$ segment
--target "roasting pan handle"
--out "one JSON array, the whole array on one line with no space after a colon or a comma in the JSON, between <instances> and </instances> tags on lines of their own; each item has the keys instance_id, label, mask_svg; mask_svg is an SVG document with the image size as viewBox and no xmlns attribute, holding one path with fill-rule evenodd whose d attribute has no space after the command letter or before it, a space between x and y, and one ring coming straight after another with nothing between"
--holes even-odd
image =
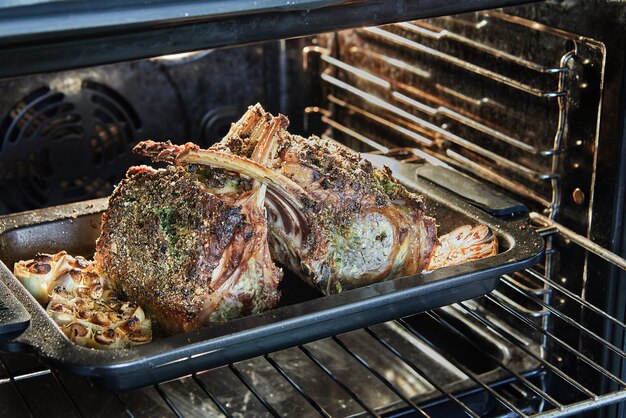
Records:
<instances>
[{"instance_id":1,"label":"roasting pan handle","mask_svg":"<svg viewBox=\"0 0 626 418\"><path fill-rule=\"evenodd\" d=\"M429 164L425 164L416 169L417 176L425 179L456 194L464 200L494 216L506 217L530 212L524 204L494 189L485 183L443 166L437 166Z\"/></svg>"},{"instance_id":2,"label":"roasting pan handle","mask_svg":"<svg viewBox=\"0 0 626 418\"><path fill-rule=\"evenodd\" d=\"M508 217L529 212L528 208L522 203L494 189L488 185L445 166L427 163L418 165L400 162L388 156L363 153L362 156L378 168L389 167L398 179L409 184L413 183L418 179L424 179L455 194L468 203L494 216L501 217Z\"/></svg>"},{"instance_id":3,"label":"roasting pan handle","mask_svg":"<svg viewBox=\"0 0 626 418\"><path fill-rule=\"evenodd\" d=\"M0 281L0 340L9 339L28 328L31 318L28 312L2 281Z\"/></svg>"}]
</instances>

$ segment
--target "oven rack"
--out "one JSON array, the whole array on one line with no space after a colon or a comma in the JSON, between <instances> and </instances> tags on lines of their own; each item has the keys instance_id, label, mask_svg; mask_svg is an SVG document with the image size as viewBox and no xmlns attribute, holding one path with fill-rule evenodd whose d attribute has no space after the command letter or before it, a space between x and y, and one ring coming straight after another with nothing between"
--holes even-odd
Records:
<instances>
[{"instance_id":1,"label":"oven rack","mask_svg":"<svg viewBox=\"0 0 626 418\"><path fill-rule=\"evenodd\" d=\"M64 414L68 416L127 414L131 416L198 416L215 415L236 416L394 416L411 413L417 416L481 416L485 402L473 402L476 397L490 397L494 409L507 416L538 417L566 416L615 403L626 398L626 382L609 367L610 356L591 359L587 353L593 344L601 346L620 361L626 360L626 352L602 336L607 324L624 331L626 324L566 288L564 277L557 280L544 274L555 251L550 248L551 241L560 240L585 251L585 257L599 257L619 269L626 270L626 260L602 248L585 238L537 213L531 213L531 218L548 245L546 262L513 275L503 276L499 287L487 296L322 340L138 390L112 394L95 388L82 378L52 371L25 354L1 354L0 359L0 411L3 416ZM475 351L467 361L436 341L436 333L449 333ZM468 337L466 326L471 320L502 349L494 351L479 339ZM579 344L552 332L549 323L562 322ZM595 373L607 382L601 387L589 387L584 377ZM494 370L478 370L472 362L481 357L489 360ZM579 317L565 313L563 307L573 304L581 309ZM425 334L420 327L424 320L434 324L435 333ZM590 316L600 321L591 329L585 324ZM553 392L550 388L565 387L567 395ZM340 353L351 361L335 361ZM514 362L506 362L510 356L522 356ZM526 369L514 368L521 362Z\"/></svg>"},{"instance_id":2,"label":"oven rack","mask_svg":"<svg viewBox=\"0 0 626 418\"><path fill-rule=\"evenodd\" d=\"M383 134L368 142L351 134L358 131L364 120L383 129L388 133L437 156L456 168L493 183L549 210L551 218L555 219L561 207L562 194L568 191L559 175L564 165L572 163L562 157L569 145L565 127L570 119L579 117L575 98L584 90L602 90L602 83L585 82L582 72L598 71L598 81L603 79L605 47L595 40L570 33L498 11L489 11L472 14L398 23L377 27L365 27L344 36L341 31L327 44L306 46L302 52L305 72L311 65L310 55L319 56L319 80L325 91L329 112L322 121L332 130L337 130L374 148L388 139ZM547 57L526 57L536 55L531 51L511 53L506 46L492 42L502 27L509 31L523 31L552 46ZM515 102L526 103L527 108L553 109L549 116L537 115L529 119L546 119L540 130L533 129L521 107L510 107ZM589 132L576 139L578 148L594 140L596 132ZM476 93L463 90L464 85L479 84L484 88ZM598 109L585 109L590 120L599 117ZM445 66L453 68L459 76L450 80ZM506 92L504 102L500 102L494 91ZM472 28L464 34L454 25ZM508 123L501 120L498 114L509 114ZM528 127L511 131L516 123ZM527 139L527 131L536 131ZM490 62L480 62L486 56ZM507 65L515 69L506 71Z\"/></svg>"}]
</instances>

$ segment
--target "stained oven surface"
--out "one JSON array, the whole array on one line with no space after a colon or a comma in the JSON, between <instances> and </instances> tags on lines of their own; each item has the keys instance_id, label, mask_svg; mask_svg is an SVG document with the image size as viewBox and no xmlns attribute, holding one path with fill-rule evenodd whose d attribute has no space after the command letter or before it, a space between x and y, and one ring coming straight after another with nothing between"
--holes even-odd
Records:
<instances>
[{"instance_id":1,"label":"stained oven surface","mask_svg":"<svg viewBox=\"0 0 626 418\"><path fill-rule=\"evenodd\" d=\"M52 59L50 68L30 64L0 80L0 210L4 214L107 196L130 165L142 162L129 151L139 139L193 141L206 148L224 134L250 103L260 102L271 112L290 116L290 132L327 136L362 152L381 154L410 163L433 165L468 175L529 207L531 225L544 238L545 258L538 265L500 277L497 289L482 297L207 370L194 370L189 376L132 391L111 393L93 387L83 378L50 369L26 354L0 353L0 415L129 415L133 416L623 416L626 394L623 335L626 303L623 221L625 182L625 4L617 1L552 1L462 14L429 13L440 17L407 21L388 11L382 25L343 29L369 23L362 9L341 9L333 26L291 39L287 24L283 36L255 35L262 43L176 54L87 67L102 63L88 53L66 62ZM33 33L31 43L3 45L3 52L39 46ZM360 24L338 23L352 10ZM56 48L74 45L60 36ZM446 186L445 178L430 179ZM396 7L419 5L397 2Z\"/></svg>"}]
</instances>

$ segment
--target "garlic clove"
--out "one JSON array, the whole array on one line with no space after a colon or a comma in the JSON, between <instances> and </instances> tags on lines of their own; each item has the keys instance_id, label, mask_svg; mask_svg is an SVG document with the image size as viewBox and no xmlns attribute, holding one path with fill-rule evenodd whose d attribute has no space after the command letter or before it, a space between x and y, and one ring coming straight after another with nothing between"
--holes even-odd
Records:
<instances>
[{"instance_id":1,"label":"garlic clove","mask_svg":"<svg viewBox=\"0 0 626 418\"><path fill-rule=\"evenodd\" d=\"M92 348L107 349L115 349L124 348L127 344L127 338L125 334L119 330L114 329L110 328L103 329L94 332L92 340L90 341L90 345Z\"/></svg>"},{"instance_id":2,"label":"garlic clove","mask_svg":"<svg viewBox=\"0 0 626 418\"><path fill-rule=\"evenodd\" d=\"M69 338L72 339L76 337L82 337L86 336L89 332L89 330L81 324L77 323L78 322L74 322L72 323L67 325L63 327L64 332L68 335Z\"/></svg>"},{"instance_id":3,"label":"garlic clove","mask_svg":"<svg viewBox=\"0 0 626 418\"><path fill-rule=\"evenodd\" d=\"M64 312L53 312L52 311L51 316L55 322L56 323L61 327L65 326L72 323L75 323L76 319L76 318L73 314L69 314Z\"/></svg>"},{"instance_id":4,"label":"garlic clove","mask_svg":"<svg viewBox=\"0 0 626 418\"><path fill-rule=\"evenodd\" d=\"M138 331L128 335L129 343L132 346L141 345L150 342L152 337L151 334L144 333L140 331Z\"/></svg>"},{"instance_id":5,"label":"garlic clove","mask_svg":"<svg viewBox=\"0 0 626 418\"><path fill-rule=\"evenodd\" d=\"M50 284L54 277L52 270L52 266L48 263L44 262L40 262L33 260L17 262L14 267L14 273L16 277L35 298L39 302L43 305L47 304L49 297L49 290Z\"/></svg>"}]
</instances>

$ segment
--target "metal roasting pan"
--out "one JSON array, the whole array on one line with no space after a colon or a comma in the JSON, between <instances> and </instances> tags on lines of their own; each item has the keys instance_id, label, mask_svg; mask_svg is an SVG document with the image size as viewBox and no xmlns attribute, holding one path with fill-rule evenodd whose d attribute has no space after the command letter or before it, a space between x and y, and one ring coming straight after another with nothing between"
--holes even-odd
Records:
<instances>
[{"instance_id":1,"label":"metal roasting pan","mask_svg":"<svg viewBox=\"0 0 626 418\"><path fill-rule=\"evenodd\" d=\"M17 301L3 300L1 305L9 312L18 301L30 315L30 322L21 315L17 322L23 324L22 328L13 326L10 333L0 334L0 351L32 353L51 368L86 376L94 385L110 390L125 390L144 386L356 329L483 295L495 288L501 275L527 268L538 262L543 254L543 240L528 225L528 217L522 216L506 221L491 216L432 183L420 179L410 170L418 167L404 164L399 179L408 186L425 196L429 214L436 217L440 235L460 225L483 223L489 226L499 239L500 251L496 256L423 274L400 278L329 296L320 295L287 271L283 280L283 296L279 307L267 312L209 326L200 330L175 336L156 338L148 344L129 349L105 351L81 347L68 340L43 309L12 274L13 265L18 260L31 258L39 252L53 253L62 250L74 255L92 256L100 228L101 213L106 209L107 199L100 199L10 215L0 218L0 281L11 291L3 296ZM0 328L4 318L17 315L0 315Z\"/></svg>"}]
</instances>

